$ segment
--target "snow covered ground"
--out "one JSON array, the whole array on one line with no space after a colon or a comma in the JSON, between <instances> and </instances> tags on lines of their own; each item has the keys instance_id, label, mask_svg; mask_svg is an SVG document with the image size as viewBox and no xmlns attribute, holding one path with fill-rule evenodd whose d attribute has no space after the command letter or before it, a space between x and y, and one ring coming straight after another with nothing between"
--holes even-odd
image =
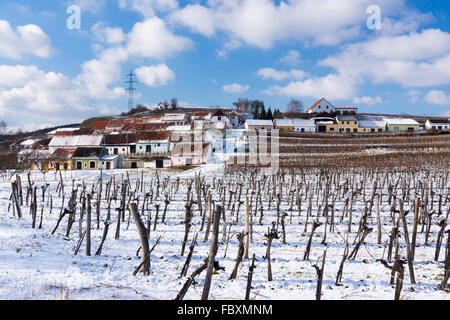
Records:
<instances>
[{"instance_id":1,"label":"snow covered ground","mask_svg":"<svg viewBox=\"0 0 450 320\"><path fill-rule=\"evenodd\" d=\"M204 175L207 182L212 184L213 179L223 179L223 167L218 164L199 167L185 172L170 171L160 172L160 179L169 178L174 181L179 177L181 181L178 193L174 194L169 205L165 224L158 223L156 231L150 231L150 247L160 235L162 240L151 255L151 274L146 278L140 273L133 277L133 271L142 259L135 254L140 245L138 234L133 220L123 223L119 240L114 239L116 224L112 223L101 256L95 256L103 231L103 221L98 230L94 213L92 224L92 256L86 256L84 242L79 253L73 254L79 238L78 219L74 224L69 238L65 238L67 218L63 219L55 234L51 235L59 215L62 200L56 191L60 176L52 173L45 174L45 183L42 173L32 173L32 179L38 187L38 222L40 217L41 207L39 186L50 183L47 195L52 194L53 210L50 214L46 197L42 229L32 229L29 206L22 206L23 218L18 220L10 206L11 181L0 182L0 299L174 299L186 280L179 275L186 258L180 255L181 245L184 234L184 220L187 180L198 174ZM321 244L324 229L323 225L316 230L309 261L304 261L303 257L311 227L304 231L306 203L299 218L295 208L292 217L287 217L286 236L288 244L282 244L281 239L273 241L271 253L272 259L273 281L267 282L267 261L263 259L267 248L264 234L271 222L276 220L275 204L269 211L267 199L262 199L265 207L263 225L255 223L250 255L255 253L257 258L255 273L253 277L251 299L314 299L316 288L316 272L312 265L321 261L324 250L328 247L325 267L322 299L384 299L391 300L394 296L394 287L389 284L390 272L375 259L386 258L388 238L392 225L390 218L390 208L386 203L381 207L383 227L382 245L376 245L376 231L370 233L354 261L346 261L344 268L342 286L335 286L335 279L344 248L343 236L347 227L346 223L337 223L335 232L327 232L327 245ZM433 224L429 247L424 247L424 233L418 233L415 268L417 284L411 286L407 266L401 299L449 299L450 295L437 289L444 272L442 260L443 249L439 263L434 261L434 248L438 227ZM245 260L241 265L236 280L228 280L234 265L238 247L237 237L231 237L225 258L226 243L220 242L217 258L225 270L214 273L210 294L210 299L244 299L248 268L251 261ZM99 177L99 172L87 171L62 172L66 190L65 208L73 179L76 185L85 182L88 191ZM205 242L202 230L187 275L191 274L205 259L209 250L209 242ZM184 299L200 299L202 292L205 273L201 273ZM354 240L362 210L362 202L358 201L354 208L355 216L350 242ZM194 217L187 247L200 227L201 218L194 203ZM116 170L103 174L104 183L114 175L117 181L126 177L126 170ZM231 227L231 233L243 231L243 204L239 222ZM145 171L146 188L145 192L149 192L150 180L155 177L155 171ZM129 171L132 187L141 176L141 170ZM336 201L336 215L340 217L344 203L342 199ZM112 220L115 221L117 207L121 204L119 199L112 203ZM101 217L105 219L107 203L103 198L101 205ZM25 172L21 177L24 195L27 183L27 177ZM374 214L368 219L371 227L377 228ZM404 241L402 236L400 254L406 256ZM164 205L164 196L155 201L161 204L160 219ZM289 205L282 203L281 210L290 214ZM312 175L307 178L314 182L317 177ZM318 212L313 204L313 217ZM218 239L222 240L223 225ZM407 217L411 227L411 213ZM151 205L152 217L156 210ZM78 202L77 211L82 206ZM215 194L213 198L218 199L219 195Z\"/></svg>"}]
</instances>

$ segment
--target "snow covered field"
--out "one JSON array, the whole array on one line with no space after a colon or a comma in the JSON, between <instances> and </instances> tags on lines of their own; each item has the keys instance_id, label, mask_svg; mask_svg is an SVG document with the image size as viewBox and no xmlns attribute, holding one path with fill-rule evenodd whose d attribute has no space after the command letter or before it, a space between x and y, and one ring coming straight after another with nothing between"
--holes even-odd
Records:
<instances>
[{"instance_id":1,"label":"snow covered field","mask_svg":"<svg viewBox=\"0 0 450 320\"><path fill-rule=\"evenodd\" d=\"M194 216L185 255L180 255L184 231L184 222L187 183L196 174L203 174L208 185L223 179L226 185L240 176L226 177L220 164L200 167L186 172L160 171L160 181L170 177L169 189L180 178L179 192L171 194L165 224L159 223L153 232L153 220L150 235L150 248L161 235L160 243L151 254L151 274L147 278L140 273L133 277L133 272L142 260L136 254L140 244L135 224L127 212L118 240L114 239L117 210L120 205L120 198L112 202L111 218L112 222L100 256L94 255L102 236L107 205L106 198L101 201L101 222L98 230L95 215L95 195L93 199L92 242L92 256L86 256L83 242L79 254L73 255L80 236L77 218L74 224L69 239L65 237L67 217L63 219L55 234L51 235L58 219L62 204L56 191L60 176L47 172L44 181L42 173L32 173L31 178L38 187L37 199L38 224L33 230L29 207L24 203L21 220L14 216L11 200L11 181L0 182L0 299L174 299L186 280L179 277L192 239L200 227L202 219L195 203L192 208ZM347 228L347 217L340 223L345 197L338 197L335 204L336 226L334 232L327 231L326 245L321 243L325 227L325 223L315 231L309 261L304 261L303 257L310 232L312 221L316 219L318 208L313 198L312 214L305 233L307 201L303 202L301 215L299 217L295 203L292 211L284 196L280 209L288 214L286 218L286 244L282 244L281 237L273 242L271 249L273 281L267 282L266 240L264 236L272 222L277 220L275 200L268 211L269 194L263 194L262 201L264 209L263 225L259 225L259 210L254 218L253 239L250 245L250 256L255 252L257 260L250 299L315 299L317 279L316 272L312 265L320 262L327 247L322 299L384 299L393 300L395 287L389 284L390 272L377 259L386 259L389 236L392 226L390 208L385 198L381 206L382 245L377 245L376 220L375 208L368 220L368 225L374 228L361 247L355 260L345 262L341 287L334 284L344 249L344 239ZM443 242L439 262L434 261L435 243L439 226L433 221L428 246L424 246L425 233L418 232L414 267L417 284L411 286L407 265L401 299L418 299L449 300L450 295L438 289L444 273L443 261L446 237ZM245 259L241 265L236 280L228 280L233 269L238 249L238 241L235 236L230 239L225 257L226 243L220 241L216 258L225 269L214 274L209 299L244 299L250 261ZM73 178L75 185L85 183L87 192L98 182L99 172L93 171L62 172L66 195L64 205L66 209ZM191 274L205 259L209 251L209 242L204 242L204 229L200 234L187 275ZM349 239L352 250L364 204L360 195L353 207L353 224ZM189 290L185 299L199 299L203 291L204 271ZM103 180L104 185L114 175L117 182L126 178L126 170L104 172ZM145 188L142 194L150 191L150 180L155 188L155 171L144 171ZM42 204L40 186L49 183L44 204L42 229L38 228ZM244 206L240 205L240 222L231 226L231 234L244 230ZM132 190L141 176L141 170L129 170ZM160 197L153 201L160 204L160 220L164 206L164 192L160 192ZM406 257L405 241L401 232L400 255ZM22 173L21 178L25 198L28 174ZM311 174L306 179L313 185L317 180L317 175ZM407 215L410 233L412 229L413 212ZM445 188L435 193L448 196L448 181ZM53 210L49 212L49 194L53 199ZM221 224L218 240L223 240L223 225ZM372 186L368 184L366 198L370 196ZM447 201L442 211L447 214L449 205ZM213 200L219 200L219 194L213 192ZM151 214L155 216L155 207L150 204ZM77 216L82 205L77 202ZM236 218L229 216L227 222L233 222ZM387 184L382 192L387 194ZM411 204L405 204L405 209L409 209ZM287 179L284 189L290 184ZM436 208L438 199L434 198Z\"/></svg>"}]
</instances>

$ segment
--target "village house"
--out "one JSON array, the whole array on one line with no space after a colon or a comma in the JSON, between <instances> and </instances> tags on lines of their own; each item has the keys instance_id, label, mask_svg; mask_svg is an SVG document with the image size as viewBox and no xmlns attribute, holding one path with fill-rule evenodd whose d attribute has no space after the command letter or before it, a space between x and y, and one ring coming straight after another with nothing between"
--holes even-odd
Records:
<instances>
[{"instance_id":1,"label":"village house","mask_svg":"<svg viewBox=\"0 0 450 320\"><path fill-rule=\"evenodd\" d=\"M53 152L61 148L79 148L77 147L93 148L100 147L104 139L104 135L76 135L74 136L54 136L50 142L48 146L50 151Z\"/></svg>"},{"instance_id":2,"label":"village house","mask_svg":"<svg viewBox=\"0 0 450 320\"><path fill-rule=\"evenodd\" d=\"M162 118L162 122L167 124L170 126L180 126L186 124L187 120L186 114L184 113L165 113Z\"/></svg>"},{"instance_id":3,"label":"village house","mask_svg":"<svg viewBox=\"0 0 450 320\"><path fill-rule=\"evenodd\" d=\"M233 110L232 112L228 114L228 117L232 124L233 128L243 128L245 123L245 121L243 115Z\"/></svg>"},{"instance_id":4,"label":"village house","mask_svg":"<svg viewBox=\"0 0 450 320\"><path fill-rule=\"evenodd\" d=\"M49 160L49 170L63 171L72 170L72 163L73 165L72 159L74 152L75 154L76 148L58 148L50 155Z\"/></svg>"},{"instance_id":5,"label":"village house","mask_svg":"<svg viewBox=\"0 0 450 320\"><path fill-rule=\"evenodd\" d=\"M160 132L142 132L138 134L136 141L137 142L136 147L136 154L146 155L157 154L168 154L170 131L162 131Z\"/></svg>"},{"instance_id":6,"label":"village house","mask_svg":"<svg viewBox=\"0 0 450 320\"><path fill-rule=\"evenodd\" d=\"M142 123L145 124L161 124L162 122L162 116L158 115L154 115L156 116L144 116L142 119Z\"/></svg>"},{"instance_id":7,"label":"village house","mask_svg":"<svg viewBox=\"0 0 450 320\"><path fill-rule=\"evenodd\" d=\"M323 113L334 114L336 111L335 107L327 100L324 98L322 98L312 105L306 112L309 113Z\"/></svg>"},{"instance_id":8,"label":"village house","mask_svg":"<svg viewBox=\"0 0 450 320\"><path fill-rule=\"evenodd\" d=\"M136 150L137 135L135 132L130 134L113 134L105 136L103 146L108 150L108 154L113 155L129 155L136 154L137 148Z\"/></svg>"},{"instance_id":9,"label":"village house","mask_svg":"<svg viewBox=\"0 0 450 320\"><path fill-rule=\"evenodd\" d=\"M102 134L107 132L107 129L106 129L109 123L109 121L95 121L91 128L93 130L94 134Z\"/></svg>"},{"instance_id":10,"label":"village house","mask_svg":"<svg viewBox=\"0 0 450 320\"><path fill-rule=\"evenodd\" d=\"M314 120L316 127L316 132L321 133L338 133L338 125L336 119L337 118L330 117L325 114L321 114L321 115L315 117Z\"/></svg>"},{"instance_id":11,"label":"village house","mask_svg":"<svg viewBox=\"0 0 450 320\"><path fill-rule=\"evenodd\" d=\"M425 124L425 129L428 130L433 130L439 132L446 132L450 131L450 119L428 119Z\"/></svg>"},{"instance_id":12,"label":"village house","mask_svg":"<svg viewBox=\"0 0 450 320\"><path fill-rule=\"evenodd\" d=\"M111 155L107 154L102 156L99 160L99 169L112 170L121 168L120 167L121 162L123 159L123 157L119 155Z\"/></svg>"},{"instance_id":13,"label":"village house","mask_svg":"<svg viewBox=\"0 0 450 320\"><path fill-rule=\"evenodd\" d=\"M385 130L386 126L384 121L380 120L373 120L367 119L365 120L360 120L358 123L358 133L380 133L385 132Z\"/></svg>"},{"instance_id":14,"label":"village house","mask_svg":"<svg viewBox=\"0 0 450 320\"><path fill-rule=\"evenodd\" d=\"M191 115L191 121L200 120L206 121L210 121L212 117L212 113L208 112L196 112Z\"/></svg>"},{"instance_id":15,"label":"village house","mask_svg":"<svg viewBox=\"0 0 450 320\"><path fill-rule=\"evenodd\" d=\"M18 154L18 162L22 164L23 168L28 168L33 171L47 171L49 168L49 159L52 153L48 150L42 149L22 149Z\"/></svg>"},{"instance_id":16,"label":"village house","mask_svg":"<svg viewBox=\"0 0 450 320\"><path fill-rule=\"evenodd\" d=\"M170 154L171 160L171 166L177 167L180 166L184 166L199 165L208 163L212 158L212 152L211 145L208 143L196 142L198 143L179 143L175 144Z\"/></svg>"},{"instance_id":17,"label":"village house","mask_svg":"<svg viewBox=\"0 0 450 320\"><path fill-rule=\"evenodd\" d=\"M168 127L168 125L163 123L143 123L141 124L127 124L122 128L121 133L137 133L141 132L160 131L166 131Z\"/></svg>"},{"instance_id":18,"label":"village house","mask_svg":"<svg viewBox=\"0 0 450 320\"><path fill-rule=\"evenodd\" d=\"M412 119L402 119L384 118L383 120L386 124L386 131L391 133L402 132L415 132L420 130L420 124L414 120Z\"/></svg>"},{"instance_id":19,"label":"village house","mask_svg":"<svg viewBox=\"0 0 450 320\"><path fill-rule=\"evenodd\" d=\"M120 132L122 129L125 123L124 119L118 119L114 120L111 120L106 127L105 130L110 133L113 132Z\"/></svg>"},{"instance_id":20,"label":"village house","mask_svg":"<svg viewBox=\"0 0 450 320\"><path fill-rule=\"evenodd\" d=\"M276 119L272 122L274 123L274 128L281 131L292 132L294 131L293 120L291 119Z\"/></svg>"},{"instance_id":21,"label":"village house","mask_svg":"<svg viewBox=\"0 0 450 320\"><path fill-rule=\"evenodd\" d=\"M305 132L312 133L316 132L316 126L314 122L314 120L302 119L276 119L275 121L274 119L274 124L275 128L281 131L296 132Z\"/></svg>"},{"instance_id":22,"label":"village house","mask_svg":"<svg viewBox=\"0 0 450 320\"><path fill-rule=\"evenodd\" d=\"M199 131L208 130L222 130L226 129L226 125L224 121L218 121L216 122L204 120L193 120L191 126L191 130Z\"/></svg>"},{"instance_id":23,"label":"village house","mask_svg":"<svg viewBox=\"0 0 450 320\"><path fill-rule=\"evenodd\" d=\"M225 122L227 128L228 127L232 127L233 125L229 118L225 114L223 111L219 110L220 111L217 111L212 115L211 120L213 122L218 122L220 121Z\"/></svg>"},{"instance_id":24,"label":"village house","mask_svg":"<svg viewBox=\"0 0 450 320\"><path fill-rule=\"evenodd\" d=\"M335 118L338 124L339 133L357 133L358 131L358 119L356 115L339 115Z\"/></svg>"},{"instance_id":25,"label":"village house","mask_svg":"<svg viewBox=\"0 0 450 320\"><path fill-rule=\"evenodd\" d=\"M272 130L273 128L273 124L272 120L258 120L250 119L245 121L245 129L248 130Z\"/></svg>"},{"instance_id":26,"label":"village house","mask_svg":"<svg viewBox=\"0 0 450 320\"><path fill-rule=\"evenodd\" d=\"M99 169L99 161L101 157L107 154L107 150L104 148L77 148L75 152L73 153L72 158L73 163L72 168L75 170L94 170Z\"/></svg>"},{"instance_id":27,"label":"village house","mask_svg":"<svg viewBox=\"0 0 450 320\"><path fill-rule=\"evenodd\" d=\"M314 120L306 119L292 119L293 123L294 132L300 132L311 133L315 133L316 131L316 126Z\"/></svg>"}]
</instances>

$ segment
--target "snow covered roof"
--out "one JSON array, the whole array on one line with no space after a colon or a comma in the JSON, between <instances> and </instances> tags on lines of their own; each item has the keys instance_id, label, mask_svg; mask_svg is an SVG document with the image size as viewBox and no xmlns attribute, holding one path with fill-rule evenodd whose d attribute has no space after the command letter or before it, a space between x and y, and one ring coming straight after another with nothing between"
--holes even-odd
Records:
<instances>
[{"instance_id":1,"label":"snow covered roof","mask_svg":"<svg viewBox=\"0 0 450 320\"><path fill-rule=\"evenodd\" d=\"M37 142L37 140L32 139L28 139L20 143L21 146L31 146Z\"/></svg>"},{"instance_id":2,"label":"snow covered roof","mask_svg":"<svg viewBox=\"0 0 450 320\"><path fill-rule=\"evenodd\" d=\"M108 154L103 156L99 159L102 161L113 161L119 158L121 158L121 156L119 155L108 155Z\"/></svg>"},{"instance_id":3,"label":"snow covered roof","mask_svg":"<svg viewBox=\"0 0 450 320\"><path fill-rule=\"evenodd\" d=\"M383 121L389 125L419 125L419 123L412 119L400 119L384 118Z\"/></svg>"},{"instance_id":4,"label":"snow covered roof","mask_svg":"<svg viewBox=\"0 0 450 320\"><path fill-rule=\"evenodd\" d=\"M80 129L78 128L58 128L60 129L56 129L48 133L48 135L55 135L57 131L58 132L63 132L61 131L72 132Z\"/></svg>"},{"instance_id":5,"label":"snow covered roof","mask_svg":"<svg viewBox=\"0 0 450 320\"><path fill-rule=\"evenodd\" d=\"M275 120L274 121L276 126L284 126L303 127L315 127L315 125L314 120L302 119L277 119Z\"/></svg>"},{"instance_id":6,"label":"snow covered roof","mask_svg":"<svg viewBox=\"0 0 450 320\"><path fill-rule=\"evenodd\" d=\"M358 126L364 128L383 128L385 127L385 123L383 121L371 120L361 120L363 121L359 121Z\"/></svg>"},{"instance_id":7,"label":"snow covered roof","mask_svg":"<svg viewBox=\"0 0 450 320\"><path fill-rule=\"evenodd\" d=\"M162 121L184 121L185 119L185 114L183 113L167 113L163 115Z\"/></svg>"},{"instance_id":8,"label":"snow covered roof","mask_svg":"<svg viewBox=\"0 0 450 320\"><path fill-rule=\"evenodd\" d=\"M177 125L175 126L170 126L166 129L169 131L190 131L191 127L191 125Z\"/></svg>"},{"instance_id":9,"label":"snow covered roof","mask_svg":"<svg viewBox=\"0 0 450 320\"><path fill-rule=\"evenodd\" d=\"M272 120L258 120L250 119L246 121L246 122L248 126L273 126L273 124Z\"/></svg>"},{"instance_id":10,"label":"snow covered roof","mask_svg":"<svg viewBox=\"0 0 450 320\"><path fill-rule=\"evenodd\" d=\"M143 117L143 123L161 123L162 119L162 116L147 116Z\"/></svg>"},{"instance_id":11,"label":"snow covered roof","mask_svg":"<svg viewBox=\"0 0 450 320\"><path fill-rule=\"evenodd\" d=\"M54 136L48 145L51 147L68 147L89 146L100 146L103 139L103 135L79 135L77 136Z\"/></svg>"}]
</instances>

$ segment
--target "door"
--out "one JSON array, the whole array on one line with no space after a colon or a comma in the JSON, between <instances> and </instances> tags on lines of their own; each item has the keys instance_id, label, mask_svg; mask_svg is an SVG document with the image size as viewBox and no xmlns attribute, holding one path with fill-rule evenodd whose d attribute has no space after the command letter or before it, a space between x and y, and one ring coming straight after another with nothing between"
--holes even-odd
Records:
<instances>
[{"instance_id":1,"label":"door","mask_svg":"<svg viewBox=\"0 0 450 320\"><path fill-rule=\"evenodd\" d=\"M135 154L136 152L136 145L131 145L130 148L130 152L131 154Z\"/></svg>"},{"instance_id":2,"label":"door","mask_svg":"<svg viewBox=\"0 0 450 320\"><path fill-rule=\"evenodd\" d=\"M112 162L108 161L106 163L106 169L109 170L111 169L111 163Z\"/></svg>"},{"instance_id":3,"label":"door","mask_svg":"<svg viewBox=\"0 0 450 320\"><path fill-rule=\"evenodd\" d=\"M114 148L114 152L113 150L114 155L118 155L118 148Z\"/></svg>"},{"instance_id":4,"label":"door","mask_svg":"<svg viewBox=\"0 0 450 320\"><path fill-rule=\"evenodd\" d=\"M163 160L156 160L156 168L163 168Z\"/></svg>"},{"instance_id":5,"label":"door","mask_svg":"<svg viewBox=\"0 0 450 320\"><path fill-rule=\"evenodd\" d=\"M326 131L326 126L320 125L319 124L318 131L320 133L325 133Z\"/></svg>"},{"instance_id":6,"label":"door","mask_svg":"<svg viewBox=\"0 0 450 320\"><path fill-rule=\"evenodd\" d=\"M151 153L151 145L146 145L146 153Z\"/></svg>"},{"instance_id":7,"label":"door","mask_svg":"<svg viewBox=\"0 0 450 320\"><path fill-rule=\"evenodd\" d=\"M137 169L137 162L132 162L131 165L132 170L133 169Z\"/></svg>"},{"instance_id":8,"label":"door","mask_svg":"<svg viewBox=\"0 0 450 320\"><path fill-rule=\"evenodd\" d=\"M59 171L60 169L60 164L58 163L56 163L56 171Z\"/></svg>"},{"instance_id":9,"label":"door","mask_svg":"<svg viewBox=\"0 0 450 320\"><path fill-rule=\"evenodd\" d=\"M192 158L186 158L185 163L185 165L192 165Z\"/></svg>"},{"instance_id":10,"label":"door","mask_svg":"<svg viewBox=\"0 0 450 320\"><path fill-rule=\"evenodd\" d=\"M82 162L81 161L77 161L77 162L76 166L77 170L82 170Z\"/></svg>"}]
</instances>

